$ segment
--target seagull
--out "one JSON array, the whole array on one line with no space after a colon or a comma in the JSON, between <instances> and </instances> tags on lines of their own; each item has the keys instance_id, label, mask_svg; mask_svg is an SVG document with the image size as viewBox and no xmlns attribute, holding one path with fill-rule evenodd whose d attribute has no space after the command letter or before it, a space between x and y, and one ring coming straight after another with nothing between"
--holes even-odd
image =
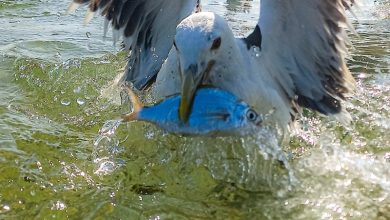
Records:
<instances>
[{"instance_id":1,"label":"seagull","mask_svg":"<svg viewBox=\"0 0 390 220\"><path fill-rule=\"evenodd\" d=\"M211 86L229 91L252 106L260 113L269 114L268 121L284 133L305 107L325 115L339 115L349 117L342 104L355 88L355 81L346 65L347 46L348 38L345 30L352 27L346 18L346 11L354 4L354 0L261 0L260 15L257 24L249 35L243 38L235 37L227 22L223 17L211 12L201 12L200 0L76 0L68 7L73 10L80 4L89 4L87 20L91 19L93 13L98 11L106 18L105 33L109 23L114 29L114 42L122 36L126 50L131 50L127 67L121 82L129 81L140 91L153 85L153 95L160 100L180 92L181 98L179 117L185 122L189 116L194 95L199 87Z\"/></svg>"}]
</instances>

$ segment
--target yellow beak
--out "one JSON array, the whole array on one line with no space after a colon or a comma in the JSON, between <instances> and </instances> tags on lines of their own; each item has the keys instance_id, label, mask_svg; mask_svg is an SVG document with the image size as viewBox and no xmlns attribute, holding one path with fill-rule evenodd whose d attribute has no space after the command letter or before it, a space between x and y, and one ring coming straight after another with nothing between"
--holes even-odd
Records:
<instances>
[{"instance_id":1,"label":"yellow beak","mask_svg":"<svg viewBox=\"0 0 390 220\"><path fill-rule=\"evenodd\" d=\"M182 83L181 96L181 100L179 108L179 117L181 121L186 122L188 121L191 112L193 100L196 90L201 81L202 77L195 78L196 75L197 77L197 66L195 65L190 65L182 74Z\"/></svg>"}]
</instances>

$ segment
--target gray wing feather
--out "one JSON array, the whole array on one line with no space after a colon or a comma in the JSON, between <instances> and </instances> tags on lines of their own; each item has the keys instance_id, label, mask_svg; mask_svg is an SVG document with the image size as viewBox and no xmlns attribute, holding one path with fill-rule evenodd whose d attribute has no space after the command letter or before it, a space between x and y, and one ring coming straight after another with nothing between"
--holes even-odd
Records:
<instances>
[{"instance_id":1,"label":"gray wing feather","mask_svg":"<svg viewBox=\"0 0 390 220\"><path fill-rule=\"evenodd\" d=\"M347 39L345 29L347 22L345 11L354 2L349 0L262 0L259 24L262 35L262 64L277 82L288 97L301 106L313 109L325 114L334 114L342 111L340 99L344 99L346 94L353 90L355 82L345 63L346 47L345 43Z\"/></svg>"},{"instance_id":2,"label":"gray wing feather","mask_svg":"<svg viewBox=\"0 0 390 220\"><path fill-rule=\"evenodd\" d=\"M183 19L199 8L199 0L104 0L74 0L74 3L81 4L89 4L89 10L93 12L100 11L101 15L105 17L108 22L105 22L105 32L107 29L107 25L111 23L114 33L114 41L118 41L121 36L124 42L125 48L131 50L126 71L122 79L128 81L132 82L137 89L143 89L149 85L155 78L167 56L172 46L177 24Z\"/></svg>"}]
</instances>

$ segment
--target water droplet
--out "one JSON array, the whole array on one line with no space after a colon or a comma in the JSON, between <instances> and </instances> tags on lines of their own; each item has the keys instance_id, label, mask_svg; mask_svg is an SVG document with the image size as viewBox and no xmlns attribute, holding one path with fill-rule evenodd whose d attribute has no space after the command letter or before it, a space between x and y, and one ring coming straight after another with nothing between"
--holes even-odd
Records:
<instances>
[{"instance_id":1,"label":"water droplet","mask_svg":"<svg viewBox=\"0 0 390 220\"><path fill-rule=\"evenodd\" d=\"M11 207L10 209L10 206L6 205L3 205L2 210L0 210L0 213L2 213L10 211Z\"/></svg>"},{"instance_id":2,"label":"water droplet","mask_svg":"<svg viewBox=\"0 0 390 220\"><path fill-rule=\"evenodd\" d=\"M56 201L52 206L51 210L64 210L66 207L66 205L61 201Z\"/></svg>"},{"instance_id":3,"label":"water droplet","mask_svg":"<svg viewBox=\"0 0 390 220\"><path fill-rule=\"evenodd\" d=\"M70 101L66 99L62 99L61 102L61 104L65 106L68 106L72 103Z\"/></svg>"},{"instance_id":4,"label":"water droplet","mask_svg":"<svg viewBox=\"0 0 390 220\"><path fill-rule=\"evenodd\" d=\"M42 166L40 162L38 161L37 160L36 164L39 170L42 170Z\"/></svg>"},{"instance_id":5,"label":"water droplet","mask_svg":"<svg viewBox=\"0 0 390 220\"><path fill-rule=\"evenodd\" d=\"M364 73L360 73L357 77L357 78L362 79L368 78L368 75Z\"/></svg>"},{"instance_id":6,"label":"water droplet","mask_svg":"<svg viewBox=\"0 0 390 220\"><path fill-rule=\"evenodd\" d=\"M252 49L253 55L256 57L260 57L260 48L255 46L253 46Z\"/></svg>"},{"instance_id":7,"label":"water droplet","mask_svg":"<svg viewBox=\"0 0 390 220\"><path fill-rule=\"evenodd\" d=\"M84 105L85 103L85 101L83 99L79 98L78 97L77 102L79 105Z\"/></svg>"},{"instance_id":8,"label":"water droplet","mask_svg":"<svg viewBox=\"0 0 390 220\"><path fill-rule=\"evenodd\" d=\"M78 86L74 88L73 91L75 93L80 93L81 89L81 88L82 87Z\"/></svg>"}]
</instances>

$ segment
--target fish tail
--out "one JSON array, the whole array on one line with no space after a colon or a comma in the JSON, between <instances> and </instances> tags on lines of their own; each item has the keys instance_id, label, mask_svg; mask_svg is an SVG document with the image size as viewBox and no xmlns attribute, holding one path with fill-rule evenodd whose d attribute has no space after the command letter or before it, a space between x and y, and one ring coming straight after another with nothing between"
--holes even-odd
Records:
<instances>
[{"instance_id":1,"label":"fish tail","mask_svg":"<svg viewBox=\"0 0 390 220\"><path fill-rule=\"evenodd\" d=\"M143 109L144 105L141 101L131 89L127 87L123 88L126 90L131 101L133 106L133 112L127 114L121 117L123 122L133 121L138 119L138 113Z\"/></svg>"},{"instance_id":2,"label":"fish tail","mask_svg":"<svg viewBox=\"0 0 390 220\"><path fill-rule=\"evenodd\" d=\"M139 112L144 106L144 105L140 99L138 97L130 88L127 87L123 88L126 90L131 101L133 105L134 110L135 112Z\"/></svg>"},{"instance_id":3,"label":"fish tail","mask_svg":"<svg viewBox=\"0 0 390 220\"><path fill-rule=\"evenodd\" d=\"M133 112L126 114L122 116L122 122L126 122L133 121L138 119L138 112Z\"/></svg>"}]
</instances>

